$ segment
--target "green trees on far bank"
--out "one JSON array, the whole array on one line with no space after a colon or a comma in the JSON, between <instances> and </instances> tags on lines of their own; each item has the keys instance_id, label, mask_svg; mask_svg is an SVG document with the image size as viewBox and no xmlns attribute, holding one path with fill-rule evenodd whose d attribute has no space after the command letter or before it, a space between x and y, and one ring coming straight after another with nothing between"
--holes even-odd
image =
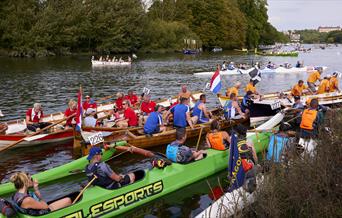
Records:
<instances>
[{"instance_id":1,"label":"green trees on far bank","mask_svg":"<svg viewBox=\"0 0 342 218\"><path fill-rule=\"evenodd\" d=\"M213 0L209 1L203 0L154 0L148 10L144 4L147 1L135 0L9 0L1 0L0 5L0 50L5 51L10 51L13 56L28 56L58 54L66 54L74 52L85 52L108 53L146 51L168 51L181 50L184 46L184 39L192 39L209 49L215 46L219 46L228 49L246 47L254 47L260 44L272 44L276 41L283 41L282 35L268 22L266 0Z\"/></svg>"},{"instance_id":2,"label":"green trees on far bank","mask_svg":"<svg viewBox=\"0 0 342 218\"><path fill-rule=\"evenodd\" d=\"M324 33L321 33L316 30L296 30L295 33L299 33L301 36L301 41L304 43L310 43L308 44L317 43L342 43L342 31L332 31L328 33L322 32Z\"/></svg>"}]
</instances>

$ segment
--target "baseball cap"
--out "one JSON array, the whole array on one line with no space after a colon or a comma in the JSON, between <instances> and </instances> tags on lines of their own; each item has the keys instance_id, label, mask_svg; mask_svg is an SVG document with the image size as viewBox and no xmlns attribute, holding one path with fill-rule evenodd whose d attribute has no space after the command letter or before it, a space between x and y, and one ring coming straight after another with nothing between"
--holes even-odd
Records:
<instances>
[{"instance_id":1,"label":"baseball cap","mask_svg":"<svg viewBox=\"0 0 342 218\"><path fill-rule=\"evenodd\" d=\"M302 98L299 96L294 96L295 101L296 100L300 100Z\"/></svg>"},{"instance_id":2,"label":"baseball cap","mask_svg":"<svg viewBox=\"0 0 342 218\"><path fill-rule=\"evenodd\" d=\"M94 156L100 154L102 155L102 151L101 148L95 146L91 147L91 148L89 152L89 156L88 154L87 160L91 160Z\"/></svg>"},{"instance_id":3,"label":"baseball cap","mask_svg":"<svg viewBox=\"0 0 342 218\"><path fill-rule=\"evenodd\" d=\"M93 108L88 108L86 111L87 116L88 115L94 112L95 112L97 111Z\"/></svg>"}]
</instances>

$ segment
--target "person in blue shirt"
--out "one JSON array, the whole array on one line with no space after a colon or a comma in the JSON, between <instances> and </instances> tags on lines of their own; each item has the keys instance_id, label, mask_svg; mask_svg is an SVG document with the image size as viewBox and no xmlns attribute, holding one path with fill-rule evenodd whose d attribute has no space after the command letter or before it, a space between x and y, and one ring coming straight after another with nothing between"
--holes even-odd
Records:
<instances>
[{"instance_id":1,"label":"person in blue shirt","mask_svg":"<svg viewBox=\"0 0 342 218\"><path fill-rule=\"evenodd\" d=\"M190 107L188 106L189 102L189 99L187 98L180 98L180 103L173 107L167 112L166 117L166 121L172 112L173 116L173 126L176 128L186 128L186 127L188 123L193 130L193 125L190 114Z\"/></svg>"},{"instance_id":2,"label":"person in blue shirt","mask_svg":"<svg viewBox=\"0 0 342 218\"><path fill-rule=\"evenodd\" d=\"M162 113L165 109L164 106L160 105L158 105L155 107L155 111L150 113L148 117L144 126L144 133L147 134L151 135L157 133L162 132L166 130L166 128L163 123Z\"/></svg>"},{"instance_id":3,"label":"person in blue shirt","mask_svg":"<svg viewBox=\"0 0 342 218\"><path fill-rule=\"evenodd\" d=\"M253 93L252 91L247 91L246 95L244 96L242 101L241 104L241 111L246 114L249 114L250 110L250 107L253 101L252 99Z\"/></svg>"},{"instance_id":4,"label":"person in blue shirt","mask_svg":"<svg viewBox=\"0 0 342 218\"><path fill-rule=\"evenodd\" d=\"M193 123L205 123L210 121L211 113L207 111L206 104L205 106L206 100L206 95L201 93L200 98L196 103L193 109L192 114L191 120L192 118Z\"/></svg>"},{"instance_id":5,"label":"person in blue shirt","mask_svg":"<svg viewBox=\"0 0 342 218\"><path fill-rule=\"evenodd\" d=\"M228 70L234 70L235 68L234 62L230 62L228 66Z\"/></svg>"}]
</instances>

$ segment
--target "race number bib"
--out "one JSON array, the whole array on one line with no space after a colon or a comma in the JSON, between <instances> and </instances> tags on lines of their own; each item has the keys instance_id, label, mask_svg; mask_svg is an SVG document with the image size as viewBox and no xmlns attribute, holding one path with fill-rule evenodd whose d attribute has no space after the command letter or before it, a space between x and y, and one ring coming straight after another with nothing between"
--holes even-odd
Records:
<instances>
[{"instance_id":1,"label":"race number bib","mask_svg":"<svg viewBox=\"0 0 342 218\"><path fill-rule=\"evenodd\" d=\"M104 142L104 138L103 137L102 132L98 132L100 133L97 133L88 137L88 140L92 146L96 145L100 143Z\"/></svg>"}]
</instances>

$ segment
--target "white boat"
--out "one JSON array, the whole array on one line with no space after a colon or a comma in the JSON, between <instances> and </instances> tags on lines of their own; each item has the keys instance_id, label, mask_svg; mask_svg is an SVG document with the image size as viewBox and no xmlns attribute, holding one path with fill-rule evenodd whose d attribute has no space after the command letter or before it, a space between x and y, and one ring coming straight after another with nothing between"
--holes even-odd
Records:
<instances>
[{"instance_id":1,"label":"white boat","mask_svg":"<svg viewBox=\"0 0 342 218\"><path fill-rule=\"evenodd\" d=\"M233 70L227 70L229 69L221 71L220 70L220 75L234 75L247 74L253 70L254 70L254 68L246 69L248 70L240 69L237 68ZM199 73L194 73L195 76L211 76L216 72L201 72Z\"/></svg>"},{"instance_id":2,"label":"white boat","mask_svg":"<svg viewBox=\"0 0 342 218\"><path fill-rule=\"evenodd\" d=\"M114 62L110 61L105 61L93 60L91 62L93 67L94 66L131 66L131 62L121 61L122 62L118 61Z\"/></svg>"}]
</instances>

